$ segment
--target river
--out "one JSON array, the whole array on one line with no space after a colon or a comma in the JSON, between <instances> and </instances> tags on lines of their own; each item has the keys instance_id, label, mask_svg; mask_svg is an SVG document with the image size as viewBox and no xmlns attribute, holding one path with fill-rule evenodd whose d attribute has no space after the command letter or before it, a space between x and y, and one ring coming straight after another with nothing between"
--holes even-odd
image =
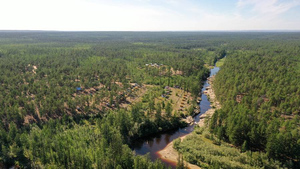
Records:
<instances>
[{"instance_id":1,"label":"river","mask_svg":"<svg viewBox=\"0 0 300 169\"><path fill-rule=\"evenodd\" d=\"M163 149L171 142L175 139L183 136L188 134L192 132L194 128L194 125L190 126L172 131L167 132L156 136L154 137L148 138L141 140L136 141L133 146L134 151L139 155L144 155L148 153L149 153L151 160L154 161L160 157L157 153L157 152ZM200 113L196 116L194 118L195 122L199 122L200 119L199 116L204 113L209 109L211 108L207 97L203 92L209 85L207 81L205 81L202 90L200 106ZM210 70L210 76L214 75L219 71L219 67L215 67L211 69ZM162 162L171 167L174 168L176 167L176 164L166 161L162 160Z\"/></svg>"}]
</instances>

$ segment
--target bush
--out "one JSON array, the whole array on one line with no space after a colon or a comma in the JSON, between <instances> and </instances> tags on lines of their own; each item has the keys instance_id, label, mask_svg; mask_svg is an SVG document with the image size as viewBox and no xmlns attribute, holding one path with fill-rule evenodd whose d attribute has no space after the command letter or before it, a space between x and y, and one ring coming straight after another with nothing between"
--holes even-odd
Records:
<instances>
[{"instance_id":1,"label":"bush","mask_svg":"<svg viewBox=\"0 0 300 169\"><path fill-rule=\"evenodd\" d=\"M195 126L194 131L196 134L201 135L203 133L204 129L204 128L197 126Z\"/></svg>"},{"instance_id":2,"label":"bush","mask_svg":"<svg viewBox=\"0 0 300 169\"><path fill-rule=\"evenodd\" d=\"M174 140L173 143L173 148L178 151L179 149L180 144L181 142L181 138L178 138Z\"/></svg>"}]
</instances>

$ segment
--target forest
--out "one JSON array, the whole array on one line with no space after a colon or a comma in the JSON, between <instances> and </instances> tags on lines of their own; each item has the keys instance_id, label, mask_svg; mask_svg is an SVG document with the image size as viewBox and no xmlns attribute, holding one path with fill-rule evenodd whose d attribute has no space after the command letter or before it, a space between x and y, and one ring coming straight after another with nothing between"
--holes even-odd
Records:
<instances>
[{"instance_id":1,"label":"forest","mask_svg":"<svg viewBox=\"0 0 300 169\"><path fill-rule=\"evenodd\" d=\"M193 107L197 106L196 100L200 93L204 81L209 75L209 66L213 66L216 61L227 55L213 86L222 108L213 115L206 130L197 129L198 133L203 133L208 138L215 138L226 145L231 144L249 154L258 154L260 160L253 160L254 156L241 157L252 167L278 167L295 168L299 167L300 134L299 125L299 111L300 41L300 33L202 32L67 32L1 31L0 37L0 168L14 167L22 168L168 168L160 161L151 161L149 157L136 155L130 148L131 142L136 139L187 125L181 120L189 115L193 115ZM203 166L208 168L222 165L216 161L210 164L203 154ZM183 108L178 109L172 97L185 100ZM188 156L183 152L183 158L188 161ZM198 143L199 147L211 147ZM259 161L254 166L250 163L254 161ZM189 97L183 99L179 93ZM182 152L190 148L181 148ZM238 156L235 151L232 156Z\"/></svg>"},{"instance_id":2,"label":"forest","mask_svg":"<svg viewBox=\"0 0 300 169\"><path fill-rule=\"evenodd\" d=\"M221 138L230 142L237 146L242 147L246 150L257 151L263 151L267 154L269 158L277 159L285 164L290 168L296 168L300 167L299 163L300 155L300 130L299 126L300 104L300 71L300 59L300 45L296 37L283 39L256 41L255 44L250 43L246 48L240 44L233 44L236 48L230 52L221 70L217 75L215 85L216 94L223 107L215 113L210 124L210 129Z\"/></svg>"},{"instance_id":3,"label":"forest","mask_svg":"<svg viewBox=\"0 0 300 169\"><path fill-rule=\"evenodd\" d=\"M300 52L299 33L290 33L264 34L260 37L251 37L230 41L226 48L226 59L222 59L220 64L217 61L217 66L222 66L216 76L212 86L215 92L216 96L222 107L215 112L210 119L207 119L207 123L205 128L196 129L192 136L183 141L177 140L174 148L180 152L186 160L203 168L300 168L300 123L299 119L300 111Z\"/></svg>"},{"instance_id":4,"label":"forest","mask_svg":"<svg viewBox=\"0 0 300 169\"><path fill-rule=\"evenodd\" d=\"M0 168L7 168L13 166L21 168L166 168L160 161L152 162L148 157L136 156L129 147L132 140L187 125L181 119L193 114L193 110L203 82L209 74L208 65L212 65L218 58L223 56L225 51L222 41L210 39L211 34L183 33L102 32L39 32L5 31L0 33L0 141ZM179 97L177 93L182 93L190 99L183 98L188 106L175 111L176 104L169 97Z\"/></svg>"}]
</instances>

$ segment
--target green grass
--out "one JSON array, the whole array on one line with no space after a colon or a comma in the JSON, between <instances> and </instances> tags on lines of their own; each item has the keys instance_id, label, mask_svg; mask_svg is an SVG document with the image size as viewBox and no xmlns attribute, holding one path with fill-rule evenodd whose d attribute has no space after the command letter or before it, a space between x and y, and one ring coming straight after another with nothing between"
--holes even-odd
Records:
<instances>
[{"instance_id":1,"label":"green grass","mask_svg":"<svg viewBox=\"0 0 300 169\"><path fill-rule=\"evenodd\" d=\"M225 57L221 59L216 62L216 66L219 67L223 66L224 63L226 59Z\"/></svg>"}]
</instances>

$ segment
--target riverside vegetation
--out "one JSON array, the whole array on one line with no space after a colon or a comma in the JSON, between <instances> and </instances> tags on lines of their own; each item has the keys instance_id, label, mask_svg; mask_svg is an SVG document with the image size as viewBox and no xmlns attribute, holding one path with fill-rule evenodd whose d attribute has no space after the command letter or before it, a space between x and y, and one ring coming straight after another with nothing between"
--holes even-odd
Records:
<instances>
[{"instance_id":1,"label":"riverside vegetation","mask_svg":"<svg viewBox=\"0 0 300 169\"><path fill-rule=\"evenodd\" d=\"M222 108L216 111L211 118L207 120L207 124L206 128L198 128L192 136L188 137L182 142L178 139L174 147L183 154L184 158L191 163L196 164L204 168L300 168L300 124L299 120L300 108L300 52L299 33L283 33L273 34L272 33L259 37L250 37L243 40L230 43L227 47L227 57L219 72L216 76L213 86L216 95L222 106Z\"/></svg>"}]
</instances>

